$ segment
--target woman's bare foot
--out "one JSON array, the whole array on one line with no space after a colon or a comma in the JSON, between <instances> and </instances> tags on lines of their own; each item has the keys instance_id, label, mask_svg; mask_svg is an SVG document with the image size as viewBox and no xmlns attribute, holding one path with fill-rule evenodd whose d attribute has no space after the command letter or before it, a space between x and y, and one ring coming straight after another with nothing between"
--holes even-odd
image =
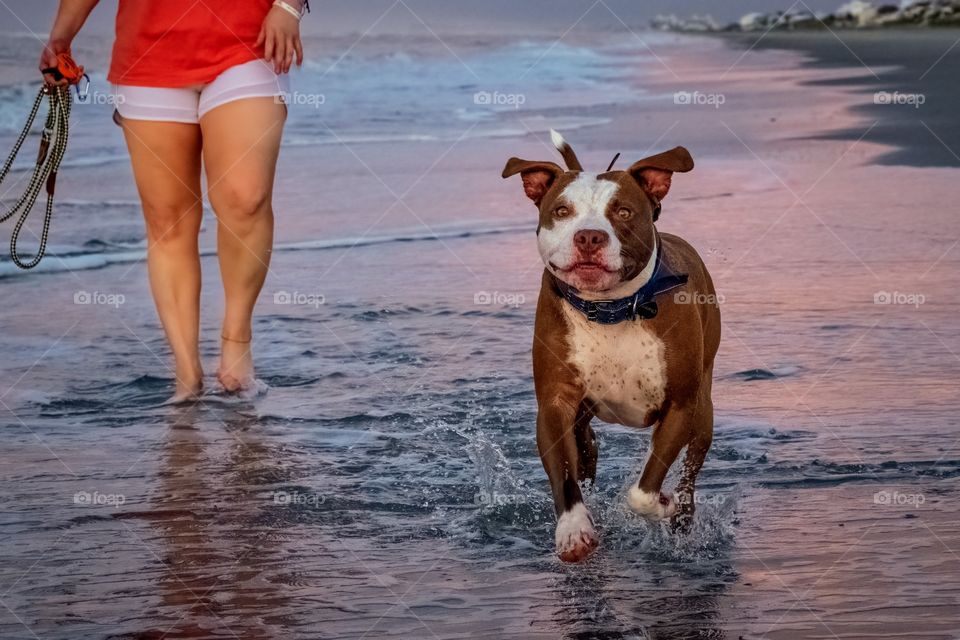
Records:
<instances>
[{"instance_id":1,"label":"woman's bare foot","mask_svg":"<svg viewBox=\"0 0 960 640\"><path fill-rule=\"evenodd\" d=\"M254 370L250 340L235 340L223 335L222 340L222 348L220 364L217 374L217 378L226 391L230 393L236 393L244 391L252 387L255 383Z\"/></svg>"},{"instance_id":2,"label":"woman's bare foot","mask_svg":"<svg viewBox=\"0 0 960 640\"><path fill-rule=\"evenodd\" d=\"M176 384L175 393L168 402L170 404L179 404L193 402L199 398L203 390L203 373L198 362L192 366L183 370L178 366L176 372Z\"/></svg>"}]
</instances>

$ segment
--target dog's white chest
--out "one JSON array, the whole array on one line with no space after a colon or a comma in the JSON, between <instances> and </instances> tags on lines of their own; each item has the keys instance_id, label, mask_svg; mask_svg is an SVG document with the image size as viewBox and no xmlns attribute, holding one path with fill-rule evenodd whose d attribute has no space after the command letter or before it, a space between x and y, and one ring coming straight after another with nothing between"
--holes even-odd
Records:
<instances>
[{"instance_id":1,"label":"dog's white chest","mask_svg":"<svg viewBox=\"0 0 960 640\"><path fill-rule=\"evenodd\" d=\"M628 321L613 325L601 325L589 322L581 313L565 302L561 302L570 330L568 339L570 348L569 361L579 371L587 392L587 398L596 404L595 413L601 420L637 427L647 426L648 416L661 409L665 399L666 387L666 373L665 350L662 340L646 327L642 321Z\"/></svg>"}]
</instances>

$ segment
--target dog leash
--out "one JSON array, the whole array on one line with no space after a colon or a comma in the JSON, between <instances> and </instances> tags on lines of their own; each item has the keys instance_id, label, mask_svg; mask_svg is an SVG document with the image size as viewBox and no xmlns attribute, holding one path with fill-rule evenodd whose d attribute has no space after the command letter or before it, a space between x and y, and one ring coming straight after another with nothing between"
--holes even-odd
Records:
<instances>
[{"instance_id":1,"label":"dog leash","mask_svg":"<svg viewBox=\"0 0 960 640\"><path fill-rule=\"evenodd\" d=\"M68 53L58 54L58 66L42 70L44 74L52 75L56 80L67 79L68 86L43 86L35 100L25 125L0 172L0 185L5 180L22 146L28 137L41 106L46 98L49 104L47 116L41 138L37 160L26 191L8 212L0 216L0 224L18 214L10 242L10 253L13 263L21 269L28 270L37 266L44 256L48 239L53 210L57 174L65 153L69 136L69 121L72 105L71 85L77 85L86 75L83 68L75 63ZM37 254L28 262L23 260L17 250L19 236L44 186L47 193L46 209Z\"/></svg>"}]
</instances>

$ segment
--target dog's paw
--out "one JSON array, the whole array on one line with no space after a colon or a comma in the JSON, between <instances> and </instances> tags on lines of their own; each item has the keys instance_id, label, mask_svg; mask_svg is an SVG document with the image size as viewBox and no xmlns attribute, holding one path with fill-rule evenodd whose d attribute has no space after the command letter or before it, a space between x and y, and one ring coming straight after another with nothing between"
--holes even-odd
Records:
<instances>
[{"instance_id":1,"label":"dog's paw","mask_svg":"<svg viewBox=\"0 0 960 640\"><path fill-rule=\"evenodd\" d=\"M561 560L572 563L579 562L588 557L598 545L599 541L593 526L592 518L583 503L577 503L572 509L563 513L557 522L556 533L556 551Z\"/></svg>"},{"instance_id":2,"label":"dog's paw","mask_svg":"<svg viewBox=\"0 0 960 640\"><path fill-rule=\"evenodd\" d=\"M678 507L675 499L672 494L662 492L654 493L641 490L638 485L634 485L628 493L627 500L629 507L638 514L652 521L668 520L677 513Z\"/></svg>"}]
</instances>

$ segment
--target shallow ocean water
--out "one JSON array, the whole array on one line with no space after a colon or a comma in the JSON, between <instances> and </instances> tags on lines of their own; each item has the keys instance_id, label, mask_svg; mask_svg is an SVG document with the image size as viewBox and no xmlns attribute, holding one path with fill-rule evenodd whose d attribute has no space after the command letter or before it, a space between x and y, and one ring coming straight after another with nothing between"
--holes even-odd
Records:
<instances>
[{"instance_id":1,"label":"shallow ocean water","mask_svg":"<svg viewBox=\"0 0 960 640\"><path fill-rule=\"evenodd\" d=\"M609 424L598 427L601 456L598 484L586 493L603 539L599 553L582 567L564 567L552 556L553 511L533 439L535 407L529 370L532 306L478 306L454 284L424 291L352 293L356 301L332 303L353 290L348 282L329 288L329 303L318 307L266 308L260 319L259 364L269 393L249 401L214 396L189 409L162 407L171 379L152 352L163 352L156 332L143 343L121 325L134 323L127 309L99 311L68 334L29 374L36 381L4 400L17 409L6 421L3 504L5 600L40 638L254 637L631 638L743 637L800 637L847 620L870 630L879 618L907 635L919 606L945 631L955 603L957 562L945 549L956 541L954 432L938 428L949 420L951 397L917 389L929 401L911 433L900 428L903 411L876 412L834 386L859 368L813 348L763 372L725 362L718 368L716 440L700 483L695 531L680 539L626 511L623 491L638 475L649 435ZM484 253L494 243L517 263L534 258L529 234L451 242L466 263L480 270ZM839 373L816 398L819 411L782 413L832 365ZM390 268L404 270L446 252L434 241L404 254ZM334 252L301 253L289 261L294 271L324 268ZM874 350L900 338L896 328L876 333L857 359L883 358ZM845 323L814 330L828 341L856 335ZM15 619L6 619L4 637L30 637ZM764 350L760 328L748 343ZM770 321L789 323L791 310Z\"/></svg>"},{"instance_id":2,"label":"shallow ocean water","mask_svg":"<svg viewBox=\"0 0 960 640\"><path fill-rule=\"evenodd\" d=\"M960 566L957 514L956 310L957 258L949 253L956 229L942 195L954 172L870 166L873 146L802 139L817 128L851 122L841 90L804 87L793 57L748 57L724 85L743 112L677 112L670 97L677 81L656 76L647 52L634 41L603 50L564 48L540 90L549 96L569 70L587 82L616 83L612 105L570 98L559 107L480 116L497 122L497 133L473 139L450 85L451 61L434 49L395 52L395 42L379 40L357 52L367 70L439 80L399 109L392 127L418 135L431 129L416 117L418 101L434 90L443 134L424 141L386 139L330 145L304 112L294 114L278 197L280 243L258 317L255 350L265 393L247 400L211 394L196 407L164 407L172 383L164 344L146 291L134 194L108 127L102 128L103 162L64 175L76 186L54 225L62 255L48 258L51 273L4 277L0 423L4 437L0 517L0 635L4 638L795 638L956 637ZM586 493L601 535L601 549L583 566L562 566L553 555L553 511L535 444L530 348L539 274L532 213L516 185L498 180L508 155L549 155L538 126L516 137L508 129L556 120L572 124L568 136L588 162L605 165L616 150L639 154L649 145L689 144L701 165L677 181L661 226L698 246L724 297L724 341L715 373L716 436L699 484L693 533L679 538L628 513L622 497L644 461L649 433L601 425L599 479ZM693 87L739 57L714 42L667 39L659 50ZM215 261L208 256L205 267L204 361L214 370L219 299ZM533 43L507 45L486 57L466 43L458 51L484 75L530 58ZM782 101L783 130L774 133L747 105L768 113L769 101ZM880 291L923 293L923 304L875 305ZM623 82L643 84L636 103L622 102ZM629 78L597 69L631 59ZM365 79L342 85L345 97L370 91ZM367 103L365 131L383 114ZM323 122L344 127L337 111ZM79 292L99 303L75 304Z\"/></svg>"}]
</instances>

